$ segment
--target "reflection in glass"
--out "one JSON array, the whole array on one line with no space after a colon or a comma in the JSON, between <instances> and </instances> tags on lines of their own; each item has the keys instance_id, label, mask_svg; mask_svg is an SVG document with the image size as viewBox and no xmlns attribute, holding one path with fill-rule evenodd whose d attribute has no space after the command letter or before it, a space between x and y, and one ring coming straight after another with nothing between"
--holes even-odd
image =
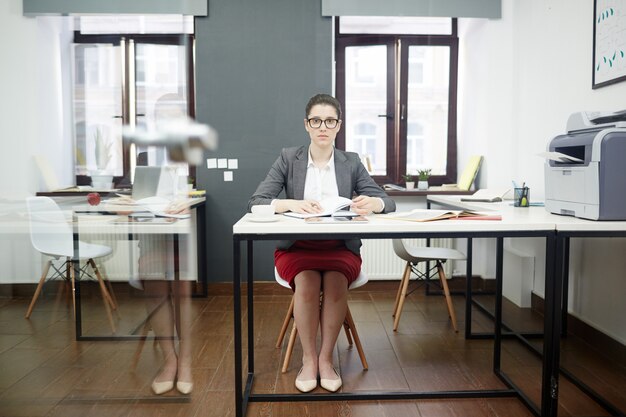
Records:
<instances>
[{"instance_id":1,"label":"reflection in glass","mask_svg":"<svg viewBox=\"0 0 626 417\"><path fill-rule=\"evenodd\" d=\"M120 47L106 44L76 44L74 48L74 75L73 90L76 175L90 175L95 172L118 176L123 175L122 147L121 129L122 123L122 96L120 62Z\"/></svg>"}]
</instances>

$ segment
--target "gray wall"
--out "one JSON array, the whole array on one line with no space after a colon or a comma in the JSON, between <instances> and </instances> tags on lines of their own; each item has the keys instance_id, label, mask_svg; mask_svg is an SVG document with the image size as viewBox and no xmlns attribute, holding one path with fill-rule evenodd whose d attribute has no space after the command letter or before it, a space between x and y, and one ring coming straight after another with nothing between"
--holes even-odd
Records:
<instances>
[{"instance_id":1,"label":"gray wall","mask_svg":"<svg viewBox=\"0 0 626 417\"><path fill-rule=\"evenodd\" d=\"M332 31L330 18L321 17L320 1L302 0L210 0L209 5L209 18L196 18L196 45L197 119L213 126L220 133L218 151L206 153L206 157L239 158L239 169L234 170L234 182L223 182L223 170L207 170L206 165L197 169L198 186L207 190L207 263L210 282L230 281L232 277L232 225L245 213L248 200L279 154L281 148L308 143L308 136L303 128L304 107L309 97L318 92L331 93L332 77ZM255 278L273 280L273 242L255 243Z\"/></svg>"}]
</instances>

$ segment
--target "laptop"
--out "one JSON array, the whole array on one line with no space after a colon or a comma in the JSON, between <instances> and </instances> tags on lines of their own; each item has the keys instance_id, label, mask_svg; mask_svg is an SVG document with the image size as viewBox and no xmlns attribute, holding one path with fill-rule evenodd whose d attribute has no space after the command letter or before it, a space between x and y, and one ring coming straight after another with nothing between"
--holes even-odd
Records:
<instances>
[{"instance_id":1,"label":"laptop","mask_svg":"<svg viewBox=\"0 0 626 417\"><path fill-rule=\"evenodd\" d=\"M150 197L157 197L172 198L175 194L176 171L171 167L137 166L135 169L135 175L132 190L132 196L133 200L138 201Z\"/></svg>"}]
</instances>

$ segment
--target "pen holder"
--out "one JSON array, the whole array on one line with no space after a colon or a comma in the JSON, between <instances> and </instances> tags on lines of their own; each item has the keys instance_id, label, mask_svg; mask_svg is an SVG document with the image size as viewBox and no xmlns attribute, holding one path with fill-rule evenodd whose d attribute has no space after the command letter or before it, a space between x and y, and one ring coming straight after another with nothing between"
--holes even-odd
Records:
<instances>
[{"instance_id":1,"label":"pen holder","mask_svg":"<svg viewBox=\"0 0 626 417\"><path fill-rule=\"evenodd\" d=\"M514 188L514 207L529 207L529 187L522 187L520 188Z\"/></svg>"}]
</instances>

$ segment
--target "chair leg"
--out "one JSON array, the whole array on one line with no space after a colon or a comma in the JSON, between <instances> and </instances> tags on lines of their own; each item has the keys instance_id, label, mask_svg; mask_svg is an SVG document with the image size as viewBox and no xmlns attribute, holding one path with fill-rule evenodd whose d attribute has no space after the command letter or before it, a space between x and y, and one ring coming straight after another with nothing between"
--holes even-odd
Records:
<instances>
[{"instance_id":1,"label":"chair leg","mask_svg":"<svg viewBox=\"0 0 626 417\"><path fill-rule=\"evenodd\" d=\"M404 271L398 288L396 297L394 305L392 317L395 317L398 307L398 306L402 291L402 288L404 284L404 281L410 277L411 263L407 261Z\"/></svg>"},{"instance_id":2,"label":"chair leg","mask_svg":"<svg viewBox=\"0 0 626 417\"><path fill-rule=\"evenodd\" d=\"M360 339L356 330L356 327L351 314L349 307L348 307L345 320L347 321L351 332L354 339L354 343L356 347L362 363L364 370L368 370L368 364L362 346Z\"/></svg>"},{"instance_id":3,"label":"chair leg","mask_svg":"<svg viewBox=\"0 0 626 417\"><path fill-rule=\"evenodd\" d=\"M281 372L286 373L288 368L297 335L297 330L296 325L294 320L294 323L292 327L292 331L289 339Z\"/></svg>"},{"instance_id":4,"label":"chair leg","mask_svg":"<svg viewBox=\"0 0 626 417\"><path fill-rule=\"evenodd\" d=\"M353 344L353 339L351 335L349 324L347 321L347 320L344 319L343 327L348 341L349 346L352 346Z\"/></svg>"},{"instance_id":5,"label":"chair leg","mask_svg":"<svg viewBox=\"0 0 626 417\"><path fill-rule=\"evenodd\" d=\"M42 289L44 283L50 267L52 261L48 260L45 265L39 282L30 304L27 310L25 317L27 320L31 315L33 309Z\"/></svg>"},{"instance_id":6,"label":"chair leg","mask_svg":"<svg viewBox=\"0 0 626 417\"><path fill-rule=\"evenodd\" d=\"M150 329L150 322L148 318L145 322L142 328L141 336L142 336L138 343L137 347L133 356L132 369L135 370L139 361L148 333Z\"/></svg>"},{"instance_id":7,"label":"chair leg","mask_svg":"<svg viewBox=\"0 0 626 417\"><path fill-rule=\"evenodd\" d=\"M403 280L402 284L400 297L398 305L395 314L393 330L396 331L398 327L407 293L409 281L410 281L409 277L405 274L406 279ZM410 264L408 271L408 275L410 275Z\"/></svg>"},{"instance_id":8,"label":"chair leg","mask_svg":"<svg viewBox=\"0 0 626 417\"><path fill-rule=\"evenodd\" d=\"M112 285L110 280L105 278L104 280L106 284L110 298L111 298L112 303L111 307L116 311L118 307L118 303L115 294L113 290Z\"/></svg>"},{"instance_id":9,"label":"chair leg","mask_svg":"<svg viewBox=\"0 0 626 417\"><path fill-rule=\"evenodd\" d=\"M275 346L276 348L280 348L281 347L288 327L291 319L293 317L294 301L294 297L292 296L289 308L286 315L282 326Z\"/></svg>"},{"instance_id":10,"label":"chair leg","mask_svg":"<svg viewBox=\"0 0 626 417\"><path fill-rule=\"evenodd\" d=\"M107 290L105 285L104 284L105 281L109 281L103 278L98 269L93 259L91 257L88 261L96 275L98 280L102 282L104 288L103 295L113 310L117 310L117 306L112 297L111 293Z\"/></svg>"},{"instance_id":11,"label":"chair leg","mask_svg":"<svg viewBox=\"0 0 626 417\"><path fill-rule=\"evenodd\" d=\"M111 328L113 333L116 333L116 330L111 311L112 300L111 300L101 275L97 269L93 260L94 259L89 259L88 261L92 267L97 277L101 292L103 297L103 301L108 318Z\"/></svg>"},{"instance_id":12,"label":"chair leg","mask_svg":"<svg viewBox=\"0 0 626 417\"><path fill-rule=\"evenodd\" d=\"M446 300L449 313L452 323L455 332L458 332L457 323L455 312L452 302L448 286L447 281L443 267L440 261L437 261L437 268L439 276Z\"/></svg>"}]
</instances>

